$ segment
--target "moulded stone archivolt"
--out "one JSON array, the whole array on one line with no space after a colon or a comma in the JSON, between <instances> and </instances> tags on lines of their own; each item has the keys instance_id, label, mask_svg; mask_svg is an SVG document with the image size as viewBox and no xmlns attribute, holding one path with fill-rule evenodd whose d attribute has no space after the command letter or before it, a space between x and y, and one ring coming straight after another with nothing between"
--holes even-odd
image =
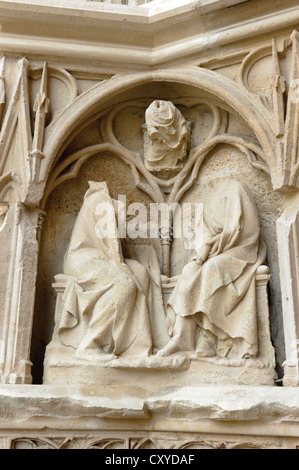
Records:
<instances>
[{"instance_id":1,"label":"moulded stone archivolt","mask_svg":"<svg viewBox=\"0 0 299 470\"><path fill-rule=\"evenodd\" d=\"M194 86L202 88L215 94L219 92L218 99L221 100L221 96L227 88L225 95L227 100L229 96L236 101L235 106L236 111L242 115L242 108L247 95L238 96L241 90L229 80L214 73L206 70L188 69L185 74L177 71L162 72L158 71L154 73L139 75L141 74L133 74L127 77L122 77L121 82L118 77L113 78L112 80L104 83L81 95L75 102L71 119L75 120L77 128L81 126L82 112L88 121L91 115L87 115L88 110L84 111L82 110L88 96L93 94L97 95L106 94L106 90L110 89L110 95L114 87L116 89L114 93L124 92L132 87L135 81L139 86L143 83L147 83L155 80L159 81L168 80L172 82L191 84ZM49 142L50 134L55 133L56 137L56 146L60 146L58 136L66 123L66 114L70 108L68 108L56 121L46 133L46 142L45 153L50 157L49 152L51 151L47 142ZM246 118L255 129L257 136L265 130L265 126L268 128L268 122L264 124L260 121L265 117L261 114L259 118L253 115L250 119ZM265 154L265 158L269 164L268 155L272 160L273 156L273 152L271 149L271 158L268 151L265 147L266 143L263 138L260 142ZM244 109L245 114L253 110L254 105L252 101L247 103ZM270 144L269 137L272 133L267 130L264 136L272 149L273 141ZM207 79L209 84L200 84L200 78ZM75 109L79 110L81 107L80 116L75 114ZM67 136L69 140L70 132L70 127L68 126ZM58 123L63 117L62 126ZM211 74L209 77L204 77L206 73ZM197 81L192 83L196 75ZM221 85L216 82L221 80ZM64 131L64 142L66 135ZM257 121L260 124L256 127ZM104 104L104 95L102 101Z\"/></svg>"},{"instance_id":2,"label":"moulded stone archivolt","mask_svg":"<svg viewBox=\"0 0 299 470\"><path fill-rule=\"evenodd\" d=\"M6 216L8 212L9 208L8 204L6 204L2 203L1 205L0 203L0 228L1 230L1 226L5 223Z\"/></svg>"}]
</instances>

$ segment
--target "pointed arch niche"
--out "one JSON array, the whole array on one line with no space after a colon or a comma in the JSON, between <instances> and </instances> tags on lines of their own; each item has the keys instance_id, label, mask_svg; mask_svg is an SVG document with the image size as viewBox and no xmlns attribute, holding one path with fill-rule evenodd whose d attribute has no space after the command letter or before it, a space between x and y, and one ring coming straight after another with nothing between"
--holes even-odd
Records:
<instances>
[{"instance_id":1,"label":"pointed arch niche","mask_svg":"<svg viewBox=\"0 0 299 470\"><path fill-rule=\"evenodd\" d=\"M273 189L271 178L273 162L273 133L271 129L271 118L249 92L229 79L209 70L195 68L183 70L169 70L117 76L94 87L79 96L59 114L45 131L44 157L41 163L41 182L31 199L40 198L40 208L47 213L40 237L39 255L31 354L33 366L33 383L42 383L44 353L46 345L50 342L54 326L55 298L52 287L54 276L62 271L63 257L68 244L72 228L82 203L89 180L107 181L111 197L125 196L127 205L133 202L140 202L148 206L153 202L200 202L204 188L213 179L225 176L245 182L249 187L256 201L260 218L262 235L267 246L267 261L271 275L269 290L271 333L278 365L284 361L284 350L278 258L275 223L282 212L280 197ZM176 172L161 174L150 173L145 167L143 157L143 129L145 109L156 99L172 101L191 124L191 151L182 169ZM171 249L165 255L159 239L153 242L162 268L172 275L178 274L186 261L186 256L180 240L174 240ZM132 240L123 239L123 247L125 254Z\"/></svg>"}]
</instances>

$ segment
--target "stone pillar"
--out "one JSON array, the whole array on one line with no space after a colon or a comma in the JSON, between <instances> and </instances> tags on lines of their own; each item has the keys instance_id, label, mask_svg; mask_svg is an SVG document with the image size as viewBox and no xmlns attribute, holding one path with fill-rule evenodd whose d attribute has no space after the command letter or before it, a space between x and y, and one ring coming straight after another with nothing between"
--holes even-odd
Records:
<instances>
[{"instance_id":1,"label":"stone pillar","mask_svg":"<svg viewBox=\"0 0 299 470\"><path fill-rule=\"evenodd\" d=\"M286 208L282 215L277 222L277 232L279 252L280 276L281 282L283 313L284 333L285 337L286 359L284 363L284 377L283 382L284 386L299 386L299 361L297 352L299 341L299 193L292 196L288 196L288 205L285 204Z\"/></svg>"},{"instance_id":2,"label":"stone pillar","mask_svg":"<svg viewBox=\"0 0 299 470\"><path fill-rule=\"evenodd\" d=\"M259 344L259 356L267 359L272 362L273 367L275 367L275 353L274 348L271 342L268 297L267 286L270 279L270 275L268 266L262 265L257 269L256 276L256 283L257 305L257 324Z\"/></svg>"},{"instance_id":3,"label":"stone pillar","mask_svg":"<svg viewBox=\"0 0 299 470\"><path fill-rule=\"evenodd\" d=\"M31 372L30 351L35 295L35 289L38 254L38 246L37 233L40 222L41 211L35 208L31 208L21 203L14 203L9 206L7 213L0 229L0 244L1 248L0 255L0 276L1 282L0 295L0 374L2 383L13 384L23 384L32 382Z\"/></svg>"}]
</instances>

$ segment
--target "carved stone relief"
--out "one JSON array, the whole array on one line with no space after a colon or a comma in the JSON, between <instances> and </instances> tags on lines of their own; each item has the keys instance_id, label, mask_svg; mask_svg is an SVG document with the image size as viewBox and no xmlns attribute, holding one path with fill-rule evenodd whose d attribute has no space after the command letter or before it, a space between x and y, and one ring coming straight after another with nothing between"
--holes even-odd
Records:
<instances>
[{"instance_id":1,"label":"carved stone relief","mask_svg":"<svg viewBox=\"0 0 299 470\"><path fill-rule=\"evenodd\" d=\"M225 0L184 5L177 14L187 25L185 14L190 16L190 37L169 43L166 37L175 28L176 13L171 14L171 23L166 21L171 5L143 0L97 0L82 3L94 29L79 32L87 41L78 52L70 42L45 38L42 43L49 46L45 55L28 41L22 50L32 50L26 57L16 51L17 38L8 35L9 17L4 21L0 41L12 52L0 58L0 377L2 448L177 449L298 448L298 397L287 388L299 385L298 214L299 165L298 158L298 129L299 37L289 3L278 11L276 32L272 23L274 15L264 15L256 29L254 21L245 22L248 38L244 41L240 19L228 30L214 31L217 8L229 8ZM136 27L138 18L145 22L145 30L112 54L112 30L95 25L102 9L108 19L111 12L131 18L123 31ZM213 28L198 36L198 26L207 11ZM96 29L108 47L95 41L91 48L89 40ZM234 12L242 2L245 11L253 1L229 1ZM202 12L191 20L190 11ZM15 31L22 31L20 17ZM163 26L156 38L157 24Z\"/></svg>"},{"instance_id":2,"label":"carved stone relief","mask_svg":"<svg viewBox=\"0 0 299 470\"><path fill-rule=\"evenodd\" d=\"M124 237L118 225L120 208L110 195L107 182L90 182L71 234L61 274L56 273L55 287L58 295L53 339L47 348L44 378L45 383L59 382L64 366L69 370L74 367L73 381L103 381L109 367L114 371L109 380L117 380L117 369L128 370L133 367L142 370L184 370L205 367L205 361L213 364L213 372L207 383L221 380L222 371L230 367L234 376L233 382L249 381L254 368L265 371L259 376L262 383L272 384L275 378L273 353L270 336L266 289L257 303L257 272L266 260L265 246L260 238L259 218L253 197L245 184L229 178L214 178L207 187L200 204L203 209L202 220L187 221L189 239L182 242L187 249L176 253L172 248L178 219L175 211L187 191L192 195L194 191L193 185L200 172L200 165L210 149L220 142L234 144L248 156L252 165L267 171L264 162L255 162L248 148L252 148L252 139L225 134L228 119L225 111L204 101L192 98L179 101L181 106L210 109L212 119L202 123L211 129L204 137L192 129L179 109L169 100L140 101L149 138L155 137L153 146L137 152L129 149L120 126L121 143L112 124L118 112L124 109L124 105L114 108L102 121L101 130L104 142L82 152L76 152L62 161L48 187L50 192L66 179L76 176L80 167L92 153L113 150L128 164L138 188L153 200L156 208L161 204L169 212L156 223L157 237L152 235L152 218L129 220ZM173 255L182 266L182 271L177 274L171 272ZM266 336L259 336L258 317L268 329ZM103 377L99 368L96 373L91 371L99 361L103 364ZM140 214L141 202L133 201ZM135 227L135 232L130 237L128 228ZM124 256L123 243L131 245L124 249L129 256ZM101 208L105 203L108 219ZM194 122L194 129L200 128L198 122ZM224 371L224 382L230 381ZM186 215L179 211L183 222ZM126 104L127 108L138 103ZM122 219L127 223L125 212ZM263 271L268 278L268 270Z\"/></svg>"},{"instance_id":3,"label":"carved stone relief","mask_svg":"<svg viewBox=\"0 0 299 470\"><path fill-rule=\"evenodd\" d=\"M240 439L236 436L233 436L228 439L224 436L218 440L213 436L199 436L195 435L188 438L183 438L174 441L173 439L159 436L151 437L140 437L130 436L126 437L122 436L98 437L89 438L79 437L52 438L44 437L18 437L10 439L6 448L15 449L99 449L125 449L130 450L153 449L194 450L199 449L208 449L212 450L223 449L231 450L236 449L271 449L296 448L296 444L291 442L287 447L277 440L269 442L268 440L253 438L250 436ZM183 454L175 459L173 463L177 463L182 458ZM151 461L155 462L154 457ZM113 457L120 459L122 457ZM118 459L118 463L122 462Z\"/></svg>"},{"instance_id":4,"label":"carved stone relief","mask_svg":"<svg viewBox=\"0 0 299 470\"><path fill-rule=\"evenodd\" d=\"M267 245L272 244L267 255L267 263L271 269L270 293L275 292L275 303L271 302L270 318L278 335L282 335L277 314L279 310L279 282L277 272L277 256L275 242L270 238L271 229L268 222L281 214L281 206L278 195L267 193L268 202L264 204L261 190L256 187L253 178L276 176L267 152L267 146L260 134L258 140L253 129L235 111L223 98L216 99L206 90L194 94L193 82L180 83L180 74L176 72L177 85L167 88L161 78L169 79L166 72L157 72L158 81L152 86L146 85L145 91L132 100L126 98L134 95L133 91L125 92L117 104L82 122L74 135L69 137L67 151L56 161L47 179L45 166L56 125L65 118L74 103L85 102L85 96L89 95L89 89L79 83L72 74L57 66L46 64L33 65L24 59L16 65L15 87L12 93L14 105L9 102L2 123L1 193L3 200L23 200L30 205L41 196L46 178L47 182L39 214L43 214L48 199L58 187L75 177L79 178L82 168L98 155L103 163L109 155L121 160L129 171L128 176L138 192L137 203L147 200L146 204L154 203L171 205L184 202L189 197L194 203L201 201L206 183L218 177L238 177L237 173L227 167L205 181L205 173L212 159L229 148L229 162L233 153L246 157L249 166L256 172L254 177L248 173L241 180L252 178L249 184L260 214L268 211L267 204L276 209L269 215L260 217L262 235ZM296 49L296 33L284 50L273 41L272 45L259 51L254 51L244 59L240 74L240 88L236 88L236 93L248 93L257 110L259 106L267 113L273 113L277 139L282 137L282 125L284 80L279 68L286 68L281 62L282 54L289 52L291 62L295 65ZM160 239L153 242L161 274L162 290L170 295L173 288L167 280L173 276L180 275L188 262L186 253L172 233L173 226L167 227L160 226ZM149 142L147 117L159 102L174 124L174 133L180 127L177 140L168 139L168 156L159 160L152 159L153 147ZM277 84L272 97L255 91L250 74L257 59L268 57L272 58L277 79ZM8 144L12 139L12 129L21 134L21 140L27 144L19 153L18 143L13 141L16 161L22 153L28 154L28 158L21 158L20 175L8 157ZM51 91L58 80L68 91L69 102L61 100L60 107ZM200 75L205 80L212 78L217 82L217 74L199 70ZM135 111L130 115L132 131L123 123L129 108ZM60 261L55 270L53 261L52 277L63 272ZM107 182L110 194L114 183L109 177L96 179ZM40 223L33 227L35 237L40 238ZM83 192L80 188L81 203L76 202L76 214L82 204ZM223 87L225 93L232 84L224 80ZM283 344L278 344L277 355L282 356ZM51 329L51 314L47 319L47 332ZM173 129L164 126L164 137ZM126 192L114 191L113 199ZM152 130L159 128L158 122L152 122ZM110 86L109 80L103 83L103 89ZM292 122L290 118L286 127L289 131ZM90 134L86 134L87 121L90 127ZM110 82L112 87L118 82L116 78ZM3 85L2 96L5 101L5 86ZM54 308L51 300L46 309ZM74 224L74 218L70 216L70 224ZM64 238L70 236L70 232L65 232ZM33 90L26 94L29 85ZM134 212L129 216L134 221ZM61 249L68 248L65 242ZM126 256L127 247L122 247ZM21 174L27 174L26 178L21 178ZM138 237L132 243L137 245ZM132 245L127 239L125 245ZM138 122L138 130L133 126ZM90 93L94 93L95 86Z\"/></svg>"}]
</instances>

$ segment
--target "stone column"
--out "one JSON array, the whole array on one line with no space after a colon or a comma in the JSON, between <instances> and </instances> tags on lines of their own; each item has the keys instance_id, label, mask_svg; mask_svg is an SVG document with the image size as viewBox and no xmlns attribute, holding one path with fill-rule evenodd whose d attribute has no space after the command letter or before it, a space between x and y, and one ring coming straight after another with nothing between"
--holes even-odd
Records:
<instances>
[{"instance_id":1,"label":"stone column","mask_svg":"<svg viewBox=\"0 0 299 470\"><path fill-rule=\"evenodd\" d=\"M282 297L284 332L285 338L286 358L284 365L284 375L283 384L286 386L299 386L299 360L297 351L299 343L299 193L292 194L294 195L285 196L285 205L286 209L277 222L277 232L279 252L280 273Z\"/></svg>"},{"instance_id":2,"label":"stone column","mask_svg":"<svg viewBox=\"0 0 299 470\"><path fill-rule=\"evenodd\" d=\"M29 207L21 203L13 203L8 208L7 213L0 229L0 244L1 248L0 255L0 286L0 374L2 383L13 384L32 383L31 371L30 351L35 295L35 289L38 255L38 242L37 235L42 212L38 209Z\"/></svg>"},{"instance_id":3,"label":"stone column","mask_svg":"<svg viewBox=\"0 0 299 470\"><path fill-rule=\"evenodd\" d=\"M268 361L272 361L273 368L275 365L275 353L274 348L271 342L268 297L267 286L270 279L270 275L268 266L262 265L257 269L256 276L256 282L257 304L257 326L259 342L259 356L263 358L267 358Z\"/></svg>"}]
</instances>

